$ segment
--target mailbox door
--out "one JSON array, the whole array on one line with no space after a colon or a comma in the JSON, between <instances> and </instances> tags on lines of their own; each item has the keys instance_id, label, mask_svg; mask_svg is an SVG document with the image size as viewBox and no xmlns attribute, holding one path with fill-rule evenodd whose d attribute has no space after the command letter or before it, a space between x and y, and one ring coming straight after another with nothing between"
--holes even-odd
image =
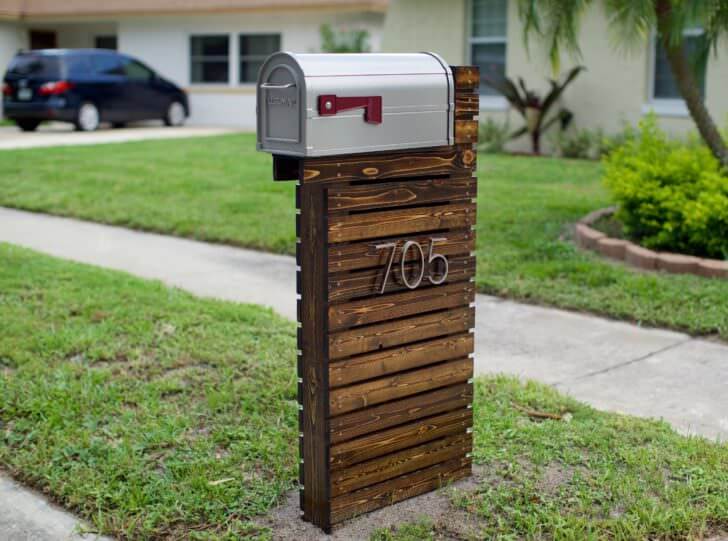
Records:
<instances>
[{"instance_id":1,"label":"mailbox door","mask_svg":"<svg viewBox=\"0 0 728 541\"><path fill-rule=\"evenodd\" d=\"M303 127L303 115L302 110L305 106L303 95L305 84L304 79L296 67L285 63L281 63L271 67L268 71L260 74L262 78L258 90L258 132L259 148L263 147L267 150L276 150L286 153L302 154L302 142L304 138Z\"/></svg>"}]
</instances>

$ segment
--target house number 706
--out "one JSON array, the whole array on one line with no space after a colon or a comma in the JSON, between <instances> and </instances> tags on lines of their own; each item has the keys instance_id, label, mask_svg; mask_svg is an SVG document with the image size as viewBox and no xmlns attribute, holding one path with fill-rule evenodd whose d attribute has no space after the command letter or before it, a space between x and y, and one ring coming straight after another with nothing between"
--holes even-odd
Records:
<instances>
[{"instance_id":1,"label":"house number 706","mask_svg":"<svg viewBox=\"0 0 728 541\"><path fill-rule=\"evenodd\" d=\"M402 252L400 264L400 272L404 285L410 289L415 289L420 285L424 277L425 271L425 255L422 247L417 241L407 240L402 246ZM444 238L431 238L427 263L430 267L430 272L427 277L430 283L437 285L442 284L447 278L449 268L447 259L444 255L435 253L434 248L436 243L448 240ZM407 275L405 267L407 255L411 249L418 250L420 262L419 269L419 273L414 281L411 282ZM391 248L389 259L381 289L380 294L384 293L387 285L398 247L398 242L392 242L374 246L378 250ZM444 270L441 276L437 277L433 276L432 269L434 265L439 259L444 266Z\"/></svg>"}]
</instances>

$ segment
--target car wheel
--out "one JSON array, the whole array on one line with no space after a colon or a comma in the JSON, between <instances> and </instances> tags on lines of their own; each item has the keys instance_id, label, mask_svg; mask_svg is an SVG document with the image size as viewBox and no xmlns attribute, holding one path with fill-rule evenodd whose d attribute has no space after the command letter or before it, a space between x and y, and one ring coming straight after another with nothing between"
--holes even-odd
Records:
<instances>
[{"instance_id":1,"label":"car wheel","mask_svg":"<svg viewBox=\"0 0 728 541\"><path fill-rule=\"evenodd\" d=\"M166 126L181 126L184 124L186 117L186 112L183 104L178 101L173 101L169 106L165 114L164 121Z\"/></svg>"},{"instance_id":2,"label":"car wheel","mask_svg":"<svg viewBox=\"0 0 728 541\"><path fill-rule=\"evenodd\" d=\"M100 115L97 107L92 103L86 102L81 105L78 111L75 125L77 130L89 132L94 131L99 127L100 121Z\"/></svg>"},{"instance_id":3,"label":"car wheel","mask_svg":"<svg viewBox=\"0 0 728 541\"><path fill-rule=\"evenodd\" d=\"M34 132L41 123L41 120L17 120L16 123L21 130L25 132Z\"/></svg>"}]
</instances>

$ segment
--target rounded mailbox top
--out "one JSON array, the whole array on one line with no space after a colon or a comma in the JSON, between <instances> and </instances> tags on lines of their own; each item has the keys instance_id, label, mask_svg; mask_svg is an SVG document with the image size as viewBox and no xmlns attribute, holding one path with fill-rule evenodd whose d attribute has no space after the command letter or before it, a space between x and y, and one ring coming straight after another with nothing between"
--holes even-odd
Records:
<instances>
[{"instance_id":1,"label":"rounded mailbox top","mask_svg":"<svg viewBox=\"0 0 728 541\"><path fill-rule=\"evenodd\" d=\"M265 65L284 63L297 65L305 77L358 76L377 75L416 75L449 73L450 69L446 62L435 53L426 52L401 54L397 53L340 53L330 54L277 52L269 56L261 70L261 74L265 72Z\"/></svg>"}]
</instances>

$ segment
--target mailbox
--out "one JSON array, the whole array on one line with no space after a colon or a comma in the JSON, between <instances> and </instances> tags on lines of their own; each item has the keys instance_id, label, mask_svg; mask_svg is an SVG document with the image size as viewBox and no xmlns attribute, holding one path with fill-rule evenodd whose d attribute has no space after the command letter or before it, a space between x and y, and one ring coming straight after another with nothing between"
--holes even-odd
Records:
<instances>
[{"instance_id":1,"label":"mailbox","mask_svg":"<svg viewBox=\"0 0 728 541\"><path fill-rule=\"evenodd\" d=\"M257 94L258 122L258 149L280 155L308 157L434 147L452 144L454 135L454 88L451 68L435 53L401 54L296 54L281 52L269 57L260 69Z\"/></svg>"},{"instance_id":2,"label":"mailbox","mask_svg":"<svg viewBox=\"0 0 728 541\"><path fill-rule=\"evenodd\" d=\"M302 517L329 532L332 526L366 512L433 490L471 474L473 372L475 277L476 157L479 73L476 67L448 67L436 54L384 55L317 55L276 53L265 62L260 72L258 96L258 149L273 153L274 180L296 180L296 206L298 322L299 483Z\"/></svg>"}]
</instances>

